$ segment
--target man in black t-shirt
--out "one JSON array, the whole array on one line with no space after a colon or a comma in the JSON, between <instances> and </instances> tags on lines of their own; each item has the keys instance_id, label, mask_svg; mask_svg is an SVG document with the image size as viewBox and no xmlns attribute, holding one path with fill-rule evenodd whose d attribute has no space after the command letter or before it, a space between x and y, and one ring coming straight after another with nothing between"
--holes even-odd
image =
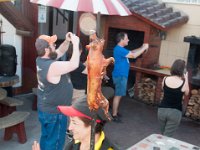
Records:
<instances>
[{"instance_id":1,"label":"man in black t-shirt","mask_svg":"<svg viewBox=\"0 0 200 150\"><path fill-rule=\"evenodd\" d=\"M73 96L72 100L79 99L85 97L86 97L87 85L87 70L85 65L81 62L80 61L79 66L77 69L70 73L71 79L73 86Z\"/></svg>"},{"instance_id":2,"label":"man in black t-shirt","mask_svg":"<svg viewBox=\"0 0 200 150\"><path fill-rule=\"evenodd\" d=\"M70 73L71 76L71 80L73 84L73 88L79 90L84 90L82 89L86 90L87 84L87 74L85 73L86 69L86 66L81 62L80 61L79 66L77 69Z\"/></svg>"}]
</instances>

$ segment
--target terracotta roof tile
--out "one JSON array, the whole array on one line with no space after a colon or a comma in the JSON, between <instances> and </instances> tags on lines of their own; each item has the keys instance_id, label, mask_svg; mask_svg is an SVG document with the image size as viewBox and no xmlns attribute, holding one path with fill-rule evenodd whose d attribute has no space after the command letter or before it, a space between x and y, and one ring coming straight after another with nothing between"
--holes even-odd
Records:
<instances>
[{"instance_id":1,"label":"terracotta roof tile","mask_svg":"<svg viewBox=\"0 0 200 150\"><path fill-rule=\"evenodd\" d=\"M122 1L129 9L133 14L134 15L139 17L153 26L162 30L166 30L175 26L183 24L187 22L189 18L187 15L180 11L176 11L171 7L167 7L165 3L161 2L159 2L156 0L122 0Z\"/></svg>"}]
</instances>

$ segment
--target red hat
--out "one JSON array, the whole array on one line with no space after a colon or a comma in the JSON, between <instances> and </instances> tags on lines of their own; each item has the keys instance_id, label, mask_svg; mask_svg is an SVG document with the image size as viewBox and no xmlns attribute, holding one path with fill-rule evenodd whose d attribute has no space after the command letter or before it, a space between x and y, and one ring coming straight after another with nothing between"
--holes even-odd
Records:
<instances>
[{"instance_id":1,"label":"red hat","mask_svg":"<svg viewBox=\"0 0 200 150\"><path fill-rule=\"evenodd\" d=\"M35 46L37 51L39 51L44 50L44 49L49 47L49 45L55 43L57 39L57 36L56 35L50 36L45 35L41 35L36 39Z\"/></svg>"},{"instance_id":2,"label":"red hat","mask_svg":"<svg viewBox=\"0 0 200 150\"><path fill-rule=\"evenodd\" d=\"M71 116L73 117L77 116L78 117L82 117L92 120L92 114L90 110L89 109L86 98L82 98L84 99L75 100L75 102L70 106L59 106L57 107L60 112L67 116ZM108 121L107 117L105 116L104 112L101 108L96 112L97 118L96 122L99 123L103 121ZM111 116L110 113L109 115Z\"/></svg>"},{"instance_id":3,"label":"red hat","mask_svg":"<svg viewBox=\"0 0 200 150\"><path fill-rule=\"evenodd\" d=\"M57 36L56 35L50 36L45 35L41 35L37 38L42 39L49 43L50 44L55 43L57 40Z\"/></svg>"}]
</instances>

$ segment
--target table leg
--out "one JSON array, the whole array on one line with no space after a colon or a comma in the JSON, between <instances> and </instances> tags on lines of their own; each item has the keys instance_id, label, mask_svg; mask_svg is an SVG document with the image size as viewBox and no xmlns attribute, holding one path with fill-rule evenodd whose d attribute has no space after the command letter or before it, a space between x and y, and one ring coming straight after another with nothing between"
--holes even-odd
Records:
<instances>
[{"instance_id":1,"label":"table leg","mask_svg":"<svg viewBox=\"0 0 200 150\"><path fill-rule=\"evenodd\" d=\"M138 85L139 81L140 83L141 77L141 73L137 72L136 75L135 83L134 88L134 95L137 99L138 97L139 92Z\"/></svg>"}]
</instances>

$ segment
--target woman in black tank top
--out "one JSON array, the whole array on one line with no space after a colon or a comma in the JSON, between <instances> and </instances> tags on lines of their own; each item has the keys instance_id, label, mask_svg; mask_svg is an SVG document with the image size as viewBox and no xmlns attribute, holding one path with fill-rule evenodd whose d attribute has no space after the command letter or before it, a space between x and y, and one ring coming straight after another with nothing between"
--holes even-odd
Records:
<instances>
[{"instance_id":1,"label":"woman in black tank top","mask_svg":"<svg viewBox=\"0 0 200 150\"><path fill-rule=\"evenodd\" d=\"M163 87L164 96L159 106L158 111L158 120L160 125L161 133L162 134L168 136L173 136L174 133L178 127L180 123L182 116L182 106L183 94L188 95L189 91L188 80L188 73L184 74L185 66L185 61L183 60L177 59L173 64L170 71L171 75L167 77L166 76L163 80L162 88Z\"/></svg>"}]
</instances>

